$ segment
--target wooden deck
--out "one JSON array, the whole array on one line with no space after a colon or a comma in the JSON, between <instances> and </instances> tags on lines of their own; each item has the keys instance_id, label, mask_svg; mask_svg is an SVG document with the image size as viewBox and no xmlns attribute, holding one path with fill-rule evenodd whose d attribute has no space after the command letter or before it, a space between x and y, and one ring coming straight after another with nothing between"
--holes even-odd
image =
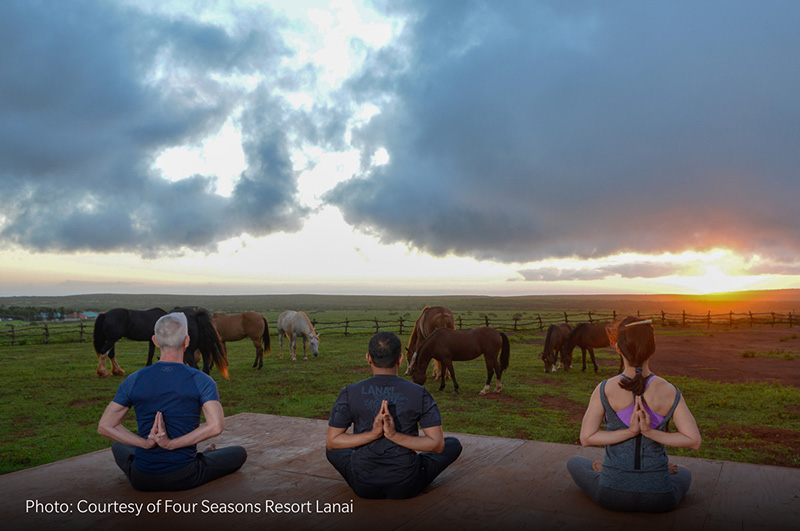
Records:
<instances>
[{"instance_id":1,"label":"wooden deck","mask_svg":"<svg viewBox=\"0 0 800 531\"><path fill-rule=\"evenodd\" d=\"M660 515L615 513L597 507L573 484L564 464L571 455L601 456L602 449L456 433L464 447L463 455L421 495L409 501L358 499L323 456L326 421L246 413L227 418L227 430L214 441L220 446L238 444L248 448L248 461L240 471L199 488L178 493L143 493L133 490L113 462L110 449L91 453L0 477L0 514L3 529L141 529L153 523L177 525L177 529L284 529L356 530L477 529L585 529L776 530L800 528L800 469L796 469L677 457L672 460L689 468L693 474L693 486L676 511ZM327 508L349 509L353 512L316 512ZM295 504L284 506L297 512L275 512L282 504ZM120 512L123 508L142 512L138 515ZM246 508L256 512L222 512Z\"/></svg>"}]
</instances>

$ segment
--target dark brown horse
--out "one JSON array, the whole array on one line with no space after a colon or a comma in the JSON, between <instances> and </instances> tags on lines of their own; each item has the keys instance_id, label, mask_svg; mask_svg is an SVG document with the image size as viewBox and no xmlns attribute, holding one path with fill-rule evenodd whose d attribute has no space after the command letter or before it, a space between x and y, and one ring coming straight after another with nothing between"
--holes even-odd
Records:
<instances>
[{"instance_id":1,"label":"dark brown horse","mask_svg":"<svg viewBox=\"0 0 800 531\"><path fill-rule=\"evenodd\" d=\"M411 374L414 382L420 385L424 384L427 376L426 372L431 359L436 359L442 362L443 372L449 372L454 386L454 393L458 393L458 385L453 368L453 361L469 361L483 355L485 359L487 372L487 380L485 386L480 394L485 395L489 390L493 372L497 377L495 393L499 393L502 389L501 376L503 372L509 365L510 347L507 335L488 326L469 330L452 330L448 328L440 328L436 330L423 342L418 351L416 359L411 363ZM442 377L439 391L443 390L445 386L445 379Z\"/></svg>"},{"instance_id":2,"label":"dark brown horse","mask_svg":"<svg viewBox=\"0 0 800 531\"><path fill-rule=\"evenodd\" d=\"M558 358L561 357L561 365L565 367L563 353L567 338L571 330L570 324L562 323L557 325L550 325L545 340L541 358L545 364L545 373L554 372L558 369L557 362Z\"/></svg>"},{"instance_id":3,"label":"dark brown horse","mask_svg":"<svg viewBox=\"0 0 800 531\"><path fill-rule=\"evenodd\" d=\"M147 310L132 310L121 308L115 308L99 315L95 322L93 334L93 343L99 362L96 371L99 377L110 377L106 365L106 359L110 359L112 366L112 374L117 375L124 375L125 371L120 367L115 357L115 343L123 337L136 341L147 341L149 345L147 365L151 365L154 354L155 346L152 341L155 324L160 317L167 313L161 308L155 308Z\"/></svg>"},{"instance_id":4,"label":"dark brown horse","mask_svg":"<svg viewBox=\"0 0 800 531\"><path fill-rule=\"evenodd\" d=\"M228 378L228 368L227 353L225 345L222 341L216 328L212 314L204 307L186 307L174 308L171 312L180 312L186 314L190 342L184 353L184 363L198 369L196 354L198 350L203 359L203 372L208 374L215 363L223 377Z\"/></svg>"},{"instance_id":5,"label":"dark brown horse","mask_svg":"<svg viewBox=\"0 0 800 531\"><path fill-rule=\"evenodd\" d=\"M435 306L433 307L425 306L420 315L416 321L410 337L406 353L407 368L405 374L409 375L411 366L420 346L431 333L439 328L447 328L455 330L454 316L451 310L442 306ZM435 380L441 379L441 365L439 361L435 359L433 374Z\"/></svg>"},{"instance_id":6,"label":"dark brown horse","mask_svg":"<svg viewBox=\"0 0 800 531\"><path fill-rule=\"evenodd\" d=\"M223 343L230 341L239 341L249 337L255 347L256 353L253 368L262 369L264 353L270 354L271 349L270 344L269 327L267 319L257 312L250 311L236 314L229 314L217 313L213 314L217 330Z\"/></svg>"},{"instance_id":7,"label":"dark brown horse","mask_svg":"<svg viewBox=\"0 0 800 531\"><path fill-rule=\"evenodd\" d=\"M599 370L595 358L593 349L614 346L607 332L607 325L585 323L581 323L574 328L568 335L564 348L562 358L565 371L572 367L572 352L576 346L581 348L583 360L582 371L586 371L586 352L589 352L595 373Z\"/></svg>"}]
</instances>

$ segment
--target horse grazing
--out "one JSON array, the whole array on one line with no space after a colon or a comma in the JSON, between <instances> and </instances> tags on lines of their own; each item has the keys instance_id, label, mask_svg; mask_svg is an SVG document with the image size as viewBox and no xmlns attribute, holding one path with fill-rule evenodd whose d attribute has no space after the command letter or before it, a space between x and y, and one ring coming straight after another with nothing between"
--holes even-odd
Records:
<instances>
[{"instance_id":1,"label":"horse grazing","mask_svg":"<svg viewBox=\"0 0 800 531\"><path fill-rule=\"evenodd\" d=\"M576 346L581 348L583 357L583 362L582 371L586 371L586 355L587 349L591 357L591 360L594 366L594 371L598 373L598 367L596 363L593 349L613 346L609 338L606 325L585 323L581 323L574 328L568 335L563 349L562 358L565 371L572 367L572 352Z\"/></svg>"},{"instance_id":2,"label":"horse grazing","mask_svg":"<svg viewBox=\"0 0 800 531\"><path fill-rule=\"evenodd\" d=\"M407 368L405 374L409 376L411 366L421 344L433 331L439 328L447 328L455 330L455 325L454 316L451 310L445 307L439 306L430 307L425 305L420 315L416 321L410 337L406 353ZM435 359L433 374L435 380L441 379L441 363Z\"/></svg>"},{"instance_id":3,"label":"horse grazing","mask_svg":"<svg viewBox=\"0 0 800 531\"><path fill-rule=\"evenodd\" d=\"M181 312L187 317L188 331L190 342L184 353L184 363L194 368L198 368L198 359L195 352L199 350L203 362L203 372L208 374L215 363L225 379L229 378L226 346L222 341L216 328L212 314L206 308L189 306L173 308L172 312Z\"/></svg>"},{"instance_id":4,"label":"horse grazing","mask_svg":"<svg viewBox=\"0 0 800 531\"><path fill-rule=\"evenodd\" d=\"M115 308L99 315L95 321L93 336L93 343L98 359L97 376L102 377L110 377L106 365L107 357L111 362L113 375L124 375L125 371L120 366L115 357L115 343L123 337L136 341L149 341L149 347L147 365L151 365L155 347L152 338L156 321L166 313L162 308L156 308L145 310L130 310L122 308Z\"/></svg>"},{"instance_id":5,"label":"horse grazing","mask_svg":"<svg viewBox=\"0 0 800 531\"><path fill-rule=\"evenodd\" d=\"M546 373L552 372L556 372L557 368L557 361L560 356L561 364L565 366L563 353L566 340L571 330L571 326L565 323L557 324L550 325L545 340L541 358L544 362Z\"/></svg>"},{"instance_id":6,"label":"horse grazing","mask_svg":"<svg viewBox=\"0 0 800 531\"><path fill-rule=\"evenodd\" d=\"M296 343L298 335L303 338L304 360L307 360L306 347L307 340L315 357L318 356L319 337L308 317L304 312L300 312L288 310L280 314L277 322L278 332L280 339L280 356L283 360L283 340L284 334L290 340L289 345L291 357L291 361L296 361Z\"/></svg>"},{"instance_id":7,"label":"horse grazing","mask_svg":"<svg viewBox=\"0 0 800 531\"><path fill-rule=\"evenodd\" d=\"M269 354L271 350L270 344L269 327L267 319L260 314L252 311L235 314L214 313L213 317L219 334L223 344L228 341L238 341L247 338L251 340L256 350L256 355L253 368L262 369L264 352Z\"/></svg>"},{"instance_id":8,"label":"horse grazing","mask_svg":"<svg viewBox=\"0 0 800 531\"><path fill-rule=\"evenodd\" d=\"M495 393L499 393L502 388L501 378L502 372L509 366L510 347L507 335L490 327L482 327L469 330L454 330L447 328L440 328L436 330L423 342L418 351L417 358L411 365L411 373L413 381L420 385L424 385L427 376L426 372L431 359L436 359L442 362L443 370L443 376L445 371L449 372L454 386L454 393L457 393L459 388L453 368L453 361L469 361L483 355L485 359L487 372L487 378L485 386L479 394L484 395L488 393L493 373L497 377ZM443 390L445 386L445 379L442 377L439 391Z\"/></svg>"}]
</instances>

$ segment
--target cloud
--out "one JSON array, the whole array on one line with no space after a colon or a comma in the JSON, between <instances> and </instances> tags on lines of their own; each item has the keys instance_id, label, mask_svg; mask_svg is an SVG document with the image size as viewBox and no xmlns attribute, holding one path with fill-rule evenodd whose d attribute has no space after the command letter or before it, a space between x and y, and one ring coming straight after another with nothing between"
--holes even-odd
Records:
<instances>
[{"instance_id":1,"label":"cloud","mask_svg":"<svg viewBox=\"0 0 800 531\"><path fill-rule=\"evenodd\" d=\"M225 27L184 17L159 15L108 2L83 0L74 2L41 2L11 1L0 4L0 142L0 241L40 251L131 251L148 256L179 252L182 247L212 251L219 241L245 233L260 235L282 230L297 231L308 211L297 199L297 177L290 160L292 145L314 129L284 102L280 91L313 82L313 72L290 70L282 64L292 54L277 31L280 26L268 11L234 13L233 23ZM216 194L214 175L198 175L172 182L153 169L153 160L166 148L196 145L240 113L248 167L236 183L231 198ZM258 75L263 82L254 89L244 89L235 79ZM298 131L294 123L303 123L304 131Z\"/></svg>"},{"instance_id":2,"label":"cloud","mask_svg":"<svg viewBox=\"0 0 800 531\"><path fill-rule=\"evenodd\" d=\"M347 83L345 97L356 103L374 102L381 111L353 134L353 143L362 151L363 171L330 191L325 200L341 209L347 222L387 243L398 242L438 255L453 254L513 263L556 257L604 257L623 252L656 253L725 248L747 255L781 256L784 261L800 258L800 235L792 216L800 195L800 144L800 70L793 68L799 44L800 8L791 2L764 2L755 10L750 2L684 2L627 4L580 2L442 2L412 1L384 3L386 9L407 19L402 39L370 55L361 72ZM389 153L389 162L378 167L371 159L381 147Z\"/></svg>"}]
</instances>

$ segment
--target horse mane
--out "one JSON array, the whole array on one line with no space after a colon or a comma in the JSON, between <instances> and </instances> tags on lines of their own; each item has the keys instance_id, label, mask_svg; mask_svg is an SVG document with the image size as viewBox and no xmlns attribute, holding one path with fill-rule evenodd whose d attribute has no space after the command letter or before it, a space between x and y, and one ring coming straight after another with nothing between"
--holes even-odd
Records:
<instances>
[{"instance_id":1,"label":"horse mane","mask_svg":"<svg viewBox=\"0 0 800 531\"><path fill-rule=\"evenodd\" d=\"M418 356L420 356L416 363L417 367L419 364L422 359L421 354L425 345L438 333L445 328L437 328L426 338L423 340L422 344L418 347L417 352Z\"/></svg>"},{"instance_id":2,"label":"horse mane","mask_svg":"<svg viewBox=\"0 0 800 531\"><path fill-rule=\"evenodd\" d=\"M312 332L315 336L319 336L318 335L310 319L306 313L301 311L297 313L302 314L303 318L304 317L308 324Z\"/></svg>"},{"instance_id":3,"label":"horse mane","mask_svg":"<svg viewBox=\"0 0 800 531\"><path fill-rule=\"evenodd\" d=\"M548 329L545 340L544 345L544 349L546 353L548 349L549 344L550 345L551 345L552 337L554 330L558 328L558 325L552 324Z\"/></svg>"},{"instance_id":4,"label":"horse mane","mask_svg":"<svg viewBox=\"0 0 800 531\"><path fill-rule=\"evenodd\" d=\"M426 311L430 309L430 306L426 305L422 310L420 314L416 320L411 335L409 339L408 346L407 348L409 349L415 340L417 336L420 322Z\"/></svg>"}]
</instances>

